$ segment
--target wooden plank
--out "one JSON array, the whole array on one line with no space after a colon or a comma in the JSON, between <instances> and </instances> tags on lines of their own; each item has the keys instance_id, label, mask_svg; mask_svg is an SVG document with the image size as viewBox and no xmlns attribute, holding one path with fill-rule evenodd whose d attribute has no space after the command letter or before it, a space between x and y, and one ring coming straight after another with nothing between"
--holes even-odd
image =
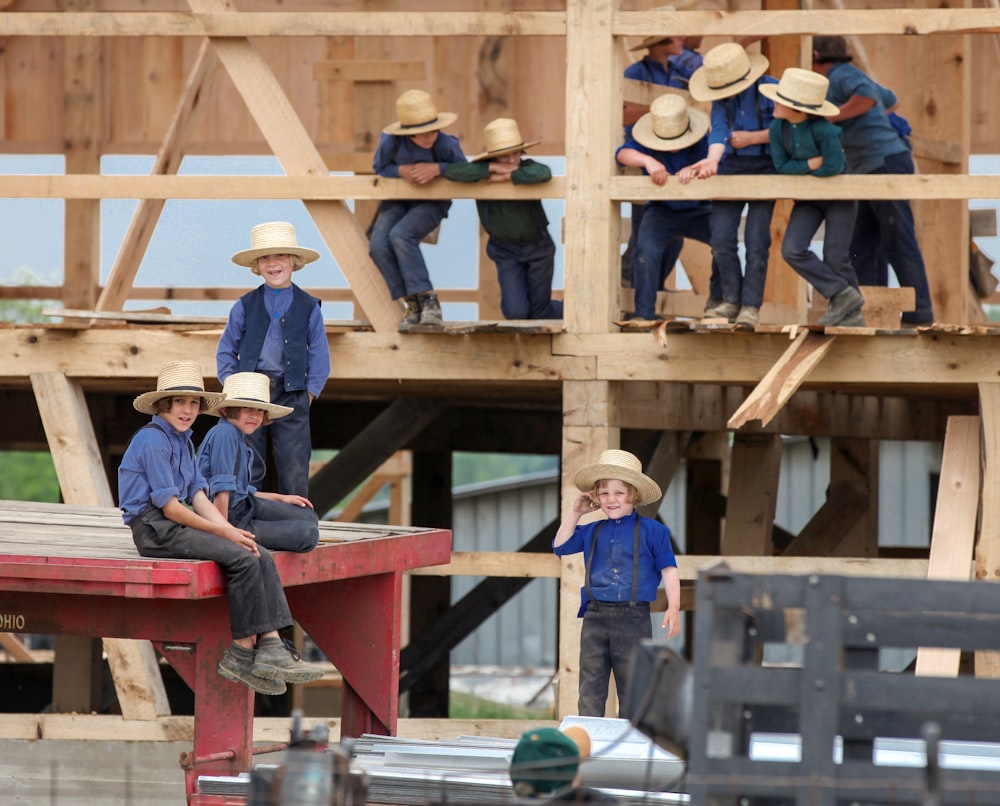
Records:
<instances>
[{"instance_id":1,"label":"wooden plank","mask_svg":"<svg viewBox=\"0 0 1000 806\"><path fill-rule=\"evenodd\" d=\"M168 175L177 173L182 161L184 151L196 122L199 109L211 102L208 96L208 86L218 61L206 40L201 47L185 84L163 141L160 146L151 171L151 175ZM96 311L117 311L122 309L131 289L165 202L161 200L141 199L134 211L124 238L106 283L95 305Z\"/></svg>"},{"instance_id":2,"label":"wooden plank","mask_svg":"<svg viewBox=\"0 0 1000 806\"><path fill-rule=\"evenodd\" d=\"M759 421L762 426L767 425L806 379L814 368L825 356L833 344L835 337L803 331L774 365L729 420L728 427L737 430L752 421Z\"/></svg>"},{"instance_id":3,"label":"wooden plank","mask_svg":"<svg viewBox=\"0 0 1000 806\"><path fill-rule=\"evenodd\" d=\"M981 464L980 515L979 532L975 550L975 579L995 583L1000 580L1000 400L1000 382L983 382L978 385L981 426ZM1000 652L976 652L974 663L976 677L1000 678Z\"/></svg>"},{"instance_id":4,"label":"wooden plank","mask_svg":"<svg viewBox=\"0 0 1000 806\"><path fill-rule=\"evenodd\" d=\"M825 502L782 553L782 556L832 556L840 543L862 516L867 513L869 505L868 497L857 485L844 481L830 485Z\"/></svg>"},{"instance_id":5,"label":"wooden plank","mask_svg":"<svg viewBox=\"0 0 1000 806\"><path fill-rule=\"evenodd\" d=\"M339 59L313 63L312 77L318 81L343 81L359 83L404 81L409 82L420 82L426 78L426 64L422 61L395 61L372 59Z\"/></svg>"},{"instance_id":6,"label":"wooden plank","mask_svg":"<svg viewBox=\"0 0 1000 806\"><path fill-rule=\"evenodd\" d=\"M915 310L915 291L912 287L900 288L892 288L876 286L861 286L860 290L864 298L864 306L862 310L866 326L875 328L892 329L901 327L901 312Z\"/></svg>"},{"instance_id":7,"label":"wooden plank","mask_svg":"<svg viewBox=\"0 0 1000 806\"><path fill-rule=\"evenodd\" d=\"M34 373L30 377L55 466L63 499L68 502L110 507L115 504L102 463L96 438L81 386L58 373ZM153 719L162 714L169 714L170 708L154 651L150 642L116 639L106 639L105 646L123 715L135 719ZM78 668L78 662L67 657L66 662ZM56 675L60 674L60 663L57 656Z\"/></svg>"},{"instance_id":8,"label":"wooden plank","mask_svg":"<svg viewBox=\"0 0 1000 806\"><path fill-rule=\"evenodd\" d=\"M31 663L36 662L36 659L32 652L14 635L9 633L0 633L0 646L9 656L12 661Z\"/></svg>"},{"instance_id":9,"label":"wooden plank","mask_svg":"<svg viewBox=\"0 0 1000 806\"><path fill-rule=\"evenodd\" d=\"M970 580L973 568L972 563L976 533L980 487L980 417L949 417L942 455L927 574L928 579ZM915 674L919 676L958 677L961 650L920 647L917 654Z\"/></svg>"},{"instance_id":10,"label":"wooden plank","mask_svg":"<svg viewBox=\"0 0 1000 806\"><path fill-rule=\"evenodd\" d=\"M771 532L775 513L782 450L781 439L779 435L736 433L733 440L725 528L722 540L722 554L767 556L773 553Z\"/></svg>"}]
</instances>

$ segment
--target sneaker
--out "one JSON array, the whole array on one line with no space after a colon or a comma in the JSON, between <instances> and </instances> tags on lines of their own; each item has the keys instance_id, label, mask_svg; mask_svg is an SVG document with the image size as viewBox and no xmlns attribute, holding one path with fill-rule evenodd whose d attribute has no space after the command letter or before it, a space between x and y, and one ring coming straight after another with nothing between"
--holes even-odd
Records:
<instances>
[{"instance_id":1,"label":"sneaker","mask_svg":"<svg viewBox=\"0 0 1000 806\"><path fill-rule=\"evenodd\" d=\"M254 662L255 654L253 650L244 648L236 644L232 644L225 651L218 665L217 672L220 676L228 680L242 684L259 694L275 696L285 693L287 687L282 679L267 679L256 674L254 670Z\"/></svg>"},{"instance_id":2,"label":"sneaker","mask_svg":"<svg viewBox=\"0 0 1000 806\"><path fill-rule=\"evenodd\" d=\"M818 324L822 326L839 326L845 320L860 312L864 302L861 292L852 286L847 287L833 295L829 301L827 311L818 319Z\"/></svg>"},{"instance_id":3,"label":"sneaker","mask_svg":"<svg viewBox=\"0 0 1000 806\"><path fill-rule=\"evenodd\" d=\"M759 307L755 306L742 306L735 322L736 327L755 328L759 321Z\"/></svg>"},{"instance_id":4,"label":"sneaker","mask_svg":"<svg viewBox=\"0 0 1000 806\"><path fill-rule=\"evenodd\" d=\"M283 683L306 683L323 677L323 671L302 661L298 653L277 637L259 639L254 655L252 669L255 676Z\"/></svg>"},{"instance_id":5,"label":"sneaker","mask_svg":"<svg viewBox=\"0 0 1000 806\"><path fill-rule=\"evenodd\" d=\"M735 303L723 301L711 308L707 308L703 316L704 319L717 318L721 318L725 319L731 323L734 322L740 311L740 306Z\"/></svg>"}]
</instances>

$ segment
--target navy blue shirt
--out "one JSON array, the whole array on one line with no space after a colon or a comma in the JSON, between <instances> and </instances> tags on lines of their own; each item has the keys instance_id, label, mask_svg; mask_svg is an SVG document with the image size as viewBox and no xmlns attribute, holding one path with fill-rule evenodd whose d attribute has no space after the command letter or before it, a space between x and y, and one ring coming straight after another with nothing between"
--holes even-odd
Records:
<instances>
[{"instance_id":1,"label":"navy blue shirt","mask_svg":"<svg viewBox=\"0 0 1000 806\"><path fill-rule=\"evenodd\" d=\"M752 85L736 95L713 101L711 107L711 127L708 141L710 145L725 144L723 159L735 154L742 156L767 156L770 152L767 144L756 144L737 150L731 144L732 131L756 131L767 130L774 117L774 102L759 92L757 88L758 84L777 84L778 80L765 74Z\"/></svg>"},{"instance_id":2,"label":"navy blue shirt","mask_svg":"<svg viewBox=\"0 0 1000 806\"><path fill-rule=\"evenodd\" d=\"M253 452L239 429L225 418L220 418L220 422L210 429L197 452L199 470L207 481L209 498L214 499L218 492L230 492L229 507L255 494L257 490L250 482Z\"/></svg>"},{"instance_id":3,"label":"navy blue shirt","mask_svg":"<svg viewBox=\"0 0 1000 806\"><path fill-rule=\"evenodd\" d=\"M659 151L648 148L637 141L630 134L626 136L624 144L617 149L615 154L616 158L623 149L630 148L652 157L660 161L672 176L680 170L706 157L708 152L708 137L704 137L689 147L678 151ZM673 210L679 211L693 209L702 205L709 206L712 202L704 200L694 200L672 201L654 200L649 203L662 204ZM648 176L648 171L643 167L643 173Z\"/></svg>"}]
</instances>

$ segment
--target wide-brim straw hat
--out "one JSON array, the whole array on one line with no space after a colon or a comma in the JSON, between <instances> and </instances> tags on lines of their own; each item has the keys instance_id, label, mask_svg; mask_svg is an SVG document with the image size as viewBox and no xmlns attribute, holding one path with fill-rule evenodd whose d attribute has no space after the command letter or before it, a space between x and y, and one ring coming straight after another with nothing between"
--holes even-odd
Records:
<instances>
[{"instance_id":1,"label":"wide-brim straw hat","mask_svg":"<svg viewBox=\"0 0 1000 806\"><path fill-rule=\"evenodd\" d=\"M584 492L592 491L596 483L603 479L614 479L627 483L637 490L639 497L634 503L638 505L652 503L659 500L662 496L661 489L655 481L643 473L641 463L635 455L623 450L612 449L602 452L599 461L580 468L574 476L574 482L578 489Z\"/></svg>"},{"instance_id":2,"label":"wide-brim straw hat","mask_svg":"<svg viewBox=\"0 0 1000 806\"><path fill-rule=\"evenodd\" d=\"M707 102L734 96L751 86L765 73L769 65L768 59L760 53L748 53L738 42L721 43L713 48L705 55L702 66L696 70L689 80L688 89L693 98L698 101Z\"/></svg>"},{"instance_id":3,"label":"wide-brim straw hat","mask_svg":"<svg viewBox=\"0 0 1000 806\"><path fill-rule=\"evenodd\" d=\"M396 101L397 120L383 129L384 134L409 136L443 129L455 122L457 114L449 112L439 113L433 99L427 92L420 90L407 90Z\"/></svg>"},{"instance_id":4,"label":"wide-brim straw hat","mask_svg":"<svg viewBox=\"0 0 1000 806\"><path fill-rule=\"evenodd\" d=\"M778 84L765 84L760 86L760 92L768 98L776 102L805 113L831 118L839 113L839 108L825 99L830 82L823 74L800 68L787 68L783 73Z\"/></svg>"},{"instance_id":5,"label":"wide-brim straw hat","mask_svg":"<svg viewBox=\"0 0 1000 806\"><path fill-rule=\"evenodd\" d=\"M659 43L672 38L670 35L653 35L644 38L636 44L628 48L629 52L647 49ZM666 5L650 9L651 12L660 11L677 11L674 5Z\"/></svg>"},{"instance_id":6,"label":"wide-brim straw hat","mask_svg":"<svg viewBox=\"0 0 1000 806\"><path fill-rule=\"evenodd\" d=\"M632 137L639 143L653 150L662 151L676 151L681 150L697 142L705 136L709 129L709 117L705 112L689 106L682 96L671 93L660 96L653 100L649 112L643 115L633 126Z\"/></svg>"},{"instance_id":7,"label":"wide-brim straw hat","mask_svg":"<svg viewBox=\"0 0 1000 806\"><path fill-rule=\"evenodd\" d=\"M164 398L180 396L197 396L203 400L202 413L213 413L212 411L223 398L222 394L205 391L200 363L192 361L175 361L167 364L161 368L157 381L157 389L137 396L133 402L133 407L138 411L145 414L157 414L154 404Z\"/></svg>"},{"instance_id":8,"label":"wide-brim straw hat","mask_svg":"<svg viewBox=\"0 0 1000 806\"><path fill-rule=\"evenodd\" d=\"M254 226L251 231L251 247L234 254L231 259L235 264L250 268L253 273L260 274L255 262L259 257L275 254L288 254L299 258L299 265L293 265L293 270L297 270L319 258L319 252L297 244L294 226L287 222L268 222Z\"/></svg>"},{"instance_id":9,"label":"wide-brim straw hat","mask_svg":"<svg viewBox=\"0 0 1000 806\"><path fill-rule=\"evenodd\" d=\"M541 141L524 142L519 130L517 122L510 118L499 118L490 122L484 129L484 152L471 158L470 161L477 161L489 159L511 153L520 152L536 145Z\"/></svg>"},{"instance_id":10,"label":"wide-brim straw hat","mask_svg":"<svg viewBox=\"0 0 1000 806\"><path fill-rule=\"evenodd\" d=\"M294 408L270 403L270 378L265 374L254 372L241 372L230 375L224 382L221 401L208 413L220 415L222 410L228 408L250 408L264 410L271 420L289 415Z\"/></svg>"}]
</instances>

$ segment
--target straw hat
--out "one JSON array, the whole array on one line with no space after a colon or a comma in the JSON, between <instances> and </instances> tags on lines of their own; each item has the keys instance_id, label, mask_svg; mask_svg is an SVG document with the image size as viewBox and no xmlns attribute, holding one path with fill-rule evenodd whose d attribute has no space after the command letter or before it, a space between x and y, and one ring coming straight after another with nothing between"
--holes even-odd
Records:
<instances>
[{"instance_id":1,"label":"straw hat","mask_svg":"<svg viewBox=\"0 0 1000 806\"><path fill-rule=\"evenodd\" d=\"M227 408L249 408L260 409L266 412L270 419L284 417L292 412L294 408L270 403L270 378L265 374L253 372L241 372L230 375L223 384L222 400L209 413L221 416L221 410Z\"/></svg>"},{"instance_id":2,"label":"straw hat","mask_svg":"<svg viewBox=\"0 0 1000 806\"><path fill-rule=\"evenodd\" d=\"M262 256L276 254L289 254L299 259L293 262L293 271L320 258L318 251L297 245L294 226L287 222L269 222L257 225L251 229L251 248L235 253L230 260L236 264L250 268L254 274L260 274L255 261Z\"/></svg>"},{"instance_id":3,"label":"straw hat","mask_svg":"<svg viewBox=\"0 0 1000 806\"><path fill-rule=\"evenodd\" d=\"M632 135L637 142L648 148L659 151L679 151L697 142L709 131L709 118L707 114L695 108L689 107L683 97L677 94L670 93L656 97L650 107L650 112L643 115L633 126Z\"/></svg>"},{"instance_id":4,"label":"straw hat","mask_svg":"<svg viewBox=\"0 0 1000 806\"><path fill-rule=\"evenodd\" d=\"M736 41L717 45L706 54L702 65L690 78L688 88L693 98L698 101L707 102L734 96L751 86L764 74L769 65L768 59L760 53L749 53Z\"/></svg>"},{"instance_id":5,"label":"straw hat","mask_svg":"<svg viewBox=\"0 0 1000 806\"><path fill-rule=\"evenodd\" d=\"M637 490L640 499L634 503L638 505L652 503L663 497L660 488L656 482L642 472L641 463L637 457L626 451L613 449L604 451L597 463L587 465L578 470L574 477L574 482L578 489L584 492L592 491L597 482L603 479L616 479L631 485Z\"/></svg>"},{"instance_id":6,"label":"straw hat","mask_svg":"<svg viewBox=\"0 0 1000 806\"><path fill-rule=\"evenodd\" d=\"M829 84L828 79L820 73L800 68L787 68L783 73L778 84L765 84L760 86L760 92L768 98L776 102L805 113L826 117L836 116L839 112L839 107L825 100Z\"/></svg>"},{"instance_id":7,"label":"straw hat","mask_svg":"<svg viewBox=\"0 0 1000 806\"><path fill-rule=\"evenodd\" d=\"M157 389L137 396L133 402L133 408L144 414L156 414L154 404L161 399L178 396L197 396L203 400L202 412L210 413L224 397L221 393L209 393L204 390L201 365L193 361L175 361L167 364L161 368L157 381Z\"/></svg>"},{"instance_id":8,"label":"straw hat","mask_svg":"<svg viewBox=\"0 0 1000 806\"><path fill-rule=\"evenodd\" d=\"M439 113L433 100L426 91L412 89L404 92L396 101L396 112L398 120L383 129L384 134L408 136L439 130L451 125L457 118L457 114L449 112Z\"/></svg>"},{"instance_id":9,"label":"straw hat","mask_svg":"<svg viewBox=\"0 0 1000 806\"><path fill-rule=\"evenodd\" d=\"M473 162L522 151L536 145L541 141L524 142L516 121L510 118L497 118L484 127L484 152L469 159Z\"/></svg>"},{"instance_id":10,"label":"straw hat","mask_svg":"<svg viewBox=\"0 0 1000 806\"><path fill-rule=\"evenodd\" d=\"M651 48L655 45L672 38L671 36L657 35L646 37L635 45L628 48L630 52ZM665 11L677 11L674 5L667 5L648 10L652 12Z\"/></svg>"}]
</instances>

